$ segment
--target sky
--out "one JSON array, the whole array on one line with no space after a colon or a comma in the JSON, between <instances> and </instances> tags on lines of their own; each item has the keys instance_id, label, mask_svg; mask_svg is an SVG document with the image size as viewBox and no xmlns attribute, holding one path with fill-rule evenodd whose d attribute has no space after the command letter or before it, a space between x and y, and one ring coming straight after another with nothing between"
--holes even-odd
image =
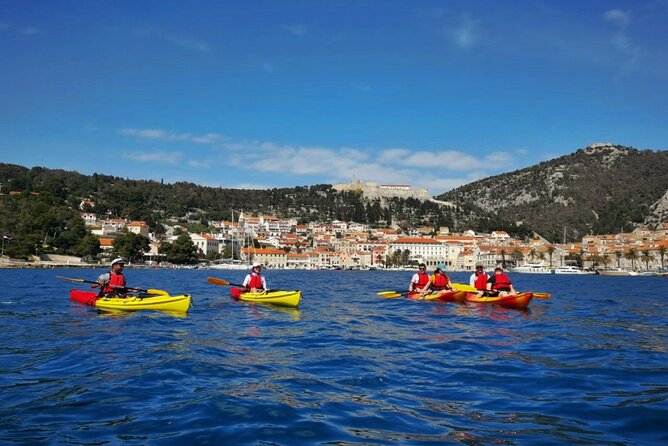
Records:
<instances>
[{"instance_id":1,"label":"sky","mask_svg":"<svg viewBox=\"0 0 668 446\"><path fill-rule=\"evenodd\" d=\"M269 188L344 183L354 179L427 188L433 196L478 179L523 168L603 142L653 150L668 150L668 0L570 1L425 0L249 1L180 1L160 0L76 1L0 0L0 162L170 182L184 181L224 188Z\"/></svg>"}]
</instances>

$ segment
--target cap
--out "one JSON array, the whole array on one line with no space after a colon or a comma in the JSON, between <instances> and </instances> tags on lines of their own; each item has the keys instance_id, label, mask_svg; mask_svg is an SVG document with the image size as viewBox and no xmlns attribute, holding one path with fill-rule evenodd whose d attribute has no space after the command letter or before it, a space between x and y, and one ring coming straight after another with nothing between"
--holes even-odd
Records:
<instances>
[{"instance_id":1,"label":"cap","mask_svg":"<svg viewBox=\"0 0 668 446\"><path fill-rule=\"evenodd\" d=\"M484 268L485 267L481 264L476 264L475 267L476 269L480 268Z\"/></svg>"},{"instance_id":2,"label":"cap","mask_svg":"<svg viewBox=\"0 0 668 446\"><path fill-rule=\"evenodd\" d=\"M127 263L126 262L125 259L119 257L119 258L114 259L111 263L111 266L113 266L118 263L123 264Z\"/></svg>"},{"instance_id":3,"label":"cap","mask_svg":"<svg viewBox=\"0 0 668 446\"><path fill-rule=\"evenodd\" d=\"M437 269L438 269L442 271L446 270L445 269L445 265L441 263L439 263L436 268Z\"/></svg>"},{"instance_id":4,"label":"cap","mask_svg":"<svg viewBox=\"0 0 668 446\"><path fill-rule=\"evenodd\" d=\"M251 268L253 269L257 267L261 267L263 266L259 263L253 263Z\"/></svg>"}]
</instances>

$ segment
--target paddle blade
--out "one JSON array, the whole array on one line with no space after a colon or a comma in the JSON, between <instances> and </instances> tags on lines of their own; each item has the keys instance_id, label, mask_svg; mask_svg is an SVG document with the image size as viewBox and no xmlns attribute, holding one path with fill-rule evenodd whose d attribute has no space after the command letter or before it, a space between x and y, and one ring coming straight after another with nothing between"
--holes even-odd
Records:
<instances>
[{"instance_id":1,"label":"paddle blade","mask_svg":"<svg viewBox=\"0 0 668 446\"><path fill-rule=\"evenodd\" d=\"M395 298L403 296L401 295L403 294L396 292L398 291L382 291L377 293L380 296L386 298Z\"/></svg>"},{"instance_id":2,"label":"paddle blade","mask_svg":"<svg viewBox=\"0 0 668 446\"><path fill-rule=\"evenodd\" d=\"M544 292L542 292L537 293L533 293L533 297L541 299L546 299L551 297L551 293Z\"/></svg>"},{"instance_id":3,"label":"paddle blade","mask_svg":"<svg viewBox=\"0 0 668 446\"><path fill-rule=\"evenodd\" d=\"M223 286L227 286L231 283L223 279L213 278L214 277L210 277L206 280L210 283L216 285Z\"/></svg>"},{"instance_id":4,"label":"paddle blade","mask_svg":"<svg viewBox=\"0 0 668 446\"><path fill-rule=\"evenodd\" d=\"M479 291L474 287L469 285L457 283L452 283L451 285L453 289L458 290L456 291L473 292Z\"/></svg>"},{"instance_id":5,"label":"paddle blade","mask_svg":"<svg viewBox=\"0 0 668 446\"><path fill-rule=\"evenodd\" d=\"M423 296L421 300L432 300L437 299L439 298L441 293L439 292L434 292Z\"/></svg>"},{"instance_id":6,"label":"paddle blade","mask_svg":"<svg viewBox=\"0 0 668 446\"><path fill-rule=\"evenodd\" d=\"M167 296L170 294L164 290L156 289L148 289L146 290L147 294L154 295Z\"/></svg>"}]
</instances>

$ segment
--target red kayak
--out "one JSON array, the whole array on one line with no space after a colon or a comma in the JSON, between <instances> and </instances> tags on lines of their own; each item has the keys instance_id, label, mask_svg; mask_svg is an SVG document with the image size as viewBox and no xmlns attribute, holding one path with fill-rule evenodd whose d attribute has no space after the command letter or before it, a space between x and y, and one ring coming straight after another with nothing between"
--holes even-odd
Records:
<instances>
[{"instance_id":1,"label":"red kayak","mask_svg":"<svg viewBox=\"0 0 668 446\"><path fill-rule=\"evenodd\" d=\"M419 294L421 293L409 293L407 296L408 299L421 300L437 300L445 302L458 302L463 303L466 299L466 292L459 291L455 290L441 290L443 291L434 292L424 295Z\"/></svg>"},{"instance_id":2,"label":"red kayak","mask_svg":"<svg viewBox=\"0 0 668 446\"><path fill-rule=\"evenodd\" d=\"M532 292L526 292L524 293L512 294L501 297L497 296L492 297L480 296L474 293L468 293L466 296L466 302L479 303L495 304L507 307L523 309L527 308L533 296Z\"/></svg>"}]
</instances>

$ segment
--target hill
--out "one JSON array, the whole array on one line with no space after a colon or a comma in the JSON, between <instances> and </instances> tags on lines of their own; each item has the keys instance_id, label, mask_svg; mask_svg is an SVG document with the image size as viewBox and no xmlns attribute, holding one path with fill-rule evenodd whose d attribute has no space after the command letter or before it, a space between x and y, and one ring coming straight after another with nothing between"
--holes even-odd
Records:
<instances>
[{"instance_id":1,"label":"hill","mask_svg":"<svg viewBox=\"0 0 668 446\"><path fill-rule=\"evenodd\" d=\"M0 163L0 231L13 237L13 241L5 251L8 255L24 256L46 252L67 253L76 252L76 246L86 232L79 214L82 201L87 199L95 203L95 208L83 209L102 215L146 221L152 232L160 232L166 222L197 222L201 228L211 221L230 220L232 209L252 214L269 214L284 218L296 218L299 222L344 220L379 226L454 226L453 209L431 201L412 198L367 198L359 191L337 191L330 184L262 190L250 190L207 187L185 182L166 184L154 181L125 179L101 174L85 175L75 172L40 167L28 168L16 165Z\"/></svg>"},{"instance_id":2,"label":"hill","mask_svg":"<svg viewBox=\"0 0 668 446\"><path fill-rule=\"evenodd\" d=\"M474 182L445 193L437 197L470 209L473 214L484 215L490 212L497 214L501 220L512 221L534 229L550 241L561 242L565 232L566 240L579 240L583 235L627 231L638 225L665 221L668 216L668 152L643 150L611 144L595 144L568 155L540 163L534 166Z\"/></svg>"}]
</instances>

